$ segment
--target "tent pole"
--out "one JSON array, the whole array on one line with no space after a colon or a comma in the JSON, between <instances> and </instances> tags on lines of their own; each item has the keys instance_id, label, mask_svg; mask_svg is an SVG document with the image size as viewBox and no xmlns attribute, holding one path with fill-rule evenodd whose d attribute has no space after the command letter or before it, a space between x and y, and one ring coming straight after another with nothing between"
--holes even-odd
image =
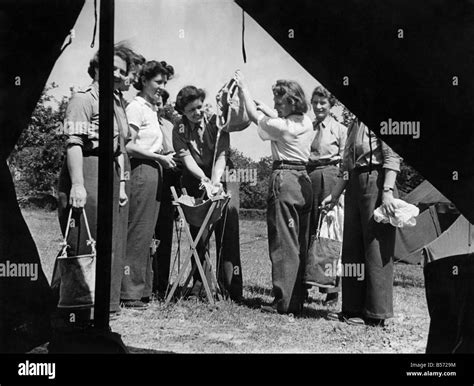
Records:
<instances>
[{"instance_id":1,"label":"tent pole","mask_svg":"<svg viewBox=\"0 0 474 386\"><path fill-rule=\"evenodd\" d=\"M100 140L99 153L98 207L97 218L97 250L94 325L96 329L108 329L109 321L112 242L113 210L113 122L114 117L113 96L114 80L113 76L114 38L114 0L102 0L100 4L99 67L99 136Z\"/></svg>"}]
</instances>

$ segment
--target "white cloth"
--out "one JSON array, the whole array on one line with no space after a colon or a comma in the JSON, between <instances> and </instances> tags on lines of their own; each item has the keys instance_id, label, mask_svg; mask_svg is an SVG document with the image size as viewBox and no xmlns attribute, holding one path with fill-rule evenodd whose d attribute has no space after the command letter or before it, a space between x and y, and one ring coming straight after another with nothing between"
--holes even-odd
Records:
<instances>
[{"instance_id":1,"label":"white cloth","mask_svg":"<svg viewBox=\"0 0 474 386\"><path fill-rule=\"evenodd\" d=\"M265 116L260 117L258 121L258 133L262 140L270 140L273 160L297 161L308 162L310 154L311 148L315 133L310 118L305 114L301 115L293 114L285 118L272 118Z\"/></svg>"},{"instance_id":2,"label":"white cloth","mask_svg":"<svg viewBox=\"0 0 474 386\"><path fill-rule=\"evenodd\" d=\"M374 221L381 223L389 223L395 227L414 227L416 224L416 218L419 214L419 208L400 199L394 199L396 208L394 216L389 215L384 209L380 206L374 210Z\"/></svg>"},{"instance_id":3,"label":"white cloth","mask_svg":"<svg viewBox=\"0 0 474 386\"><path fill-rule=\"evenodd\" d=\"M137 95L126 108L127 119L132 129L137 131L137 135L135 143L143 149L155 153L160 153L163 149L163 135L159 125L156 107L149 103L143 98Z\"/></svg>"}]
</instances>

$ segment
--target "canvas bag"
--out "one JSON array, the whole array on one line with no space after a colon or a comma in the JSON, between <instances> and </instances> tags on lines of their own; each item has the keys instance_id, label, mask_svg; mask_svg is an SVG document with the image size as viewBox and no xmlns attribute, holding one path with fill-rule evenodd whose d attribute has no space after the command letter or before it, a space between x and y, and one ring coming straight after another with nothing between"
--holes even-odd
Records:
<instances>
[{"instance_id":1,"label":"canvas bag","mask_svg":"<svg viewBox=\"0 0 474 386\"><path fill-rule=\"evenodd\" d=\"M69 212L67 225L62 246L56 258L51 286L56 293L59 299L57 308L89 308L94 305L95 293L96 255L95 241L91 235L85 209L80 216L84 216L84 223L88 238L87 243L91 250L91 254L86 254L74 256L69 256L68 253L69 246L67 241L72 223L72 207Z\"/></svg>"},{"instance_id":2,"label":"canvas bag","mask_svg":"<svg viewBox=\"0 0 474 386\"><path fill-rule=\"evenodd\" d=\"M331 210L327 212L321 212L319 217L317 230L315 236L311 239L306 266L304 280L305 284L315 285L319 287L331 288L337 285L337 276L341 276L341 263L343 218L343 206L338 204Z\"/></svg>"},{"instance_id":3,"label":"canvas bag","mask_svg":"<svg viewBox=\"0 0 474 386\"><path fill-rule=\"evenodd\" d=\"M250 121L244 104L240 104L240 99L237 92L238 86L233 78L223 86L216 95L217 109L217 119L216 123L219 131L229 132L242 131L250 125Z\"/></svg>"}]
</instances>

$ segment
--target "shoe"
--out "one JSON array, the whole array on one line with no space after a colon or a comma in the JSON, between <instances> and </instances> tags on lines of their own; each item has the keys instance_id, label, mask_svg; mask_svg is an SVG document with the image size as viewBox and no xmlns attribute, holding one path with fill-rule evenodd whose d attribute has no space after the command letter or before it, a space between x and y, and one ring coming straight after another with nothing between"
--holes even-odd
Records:
<instances>
[{"instance_id":1,"label":"shoe","mask_svg":"<svg viewBox=\"0 0 474 386\"><path fill-rule=\"evenodd\" d=\"M376 327L384 327L385 325L385 319L367 318L365 318L365 324L369 326Z\"/></svg>"},{"instance_id":2,"label":"shoe","mask_svg":"<svg viewBox=\"0 0 474 386\"><path fill-rule=\"evenodd\" d=\"M110 311L109 314L109 320L112 321L118 319L118 318L121 314L121 313L120 309L119 311Z\"/></svg>"},{"instance_id":3,"label":"shoe","mask_svg":"<svg viewBox=\"0 0 474 386\"><path fill-rule=\"evenodd\" d=\"M326 317L328 320L335 321L342 321L342 313L340 312L329 312Z\"/></svg>"},{"instance_id":4,"label":"shoe","mask_svg":"<svg viewBox=\"0 0 474 386\"><path fill-rule=\"evenodd\" d=\"M365 320L360 317L354 316L350 317L342 315L342 320L348 324L353 325L365 325Z\"/></svg>"},{"instance_id":5,"label":"shoe","mask_svg":"<svg viewBox=\"0 0 474 386\"><path fill-rule=\"evenodd\" d=\"M276 306L270 305L271 306L266 305L268 306L261 306L261 311L265 313L270 313L277 314L278 312Z\"/></svg>"},{"instance_id":6,"label":"shoe","mask_svg":"<svg viewBox=\"0 0 474 386\"><path fill-rule=\"evenodd\" d=\"M336 306L338 301L339 295L339 293L338 292L334 292L332 293L327 293L325 300L323 301L323 305L326 306L330 307L331 306Z\"/></svg>"},{"instance_id":7,"label":"shoe","mask_svg":"<svg viewBox=\"0 0 474 386\"><path fill-rule=\"evenodd\" d=\"M121 307L125 308L136 309L146 309L148 306L149 305L145 303L140 300L125 300L121 302Z\"/></svg>"}]
</instances>

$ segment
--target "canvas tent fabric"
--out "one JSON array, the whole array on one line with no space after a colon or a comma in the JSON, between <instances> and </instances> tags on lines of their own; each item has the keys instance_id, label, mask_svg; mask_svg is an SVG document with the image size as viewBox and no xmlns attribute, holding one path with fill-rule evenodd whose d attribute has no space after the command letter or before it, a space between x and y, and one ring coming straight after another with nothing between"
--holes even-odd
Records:
<instances>
[{"instance_id":1,"label":"canvas tent fabric","mask_svg":"<svg viewBox=\"0 0 474 386\"><path fill-rule=\"evenodd\" d=\"M452 226L454 221L460 216L458 211L454 205L431 184L428 180L424 180L421 184L404 197L405 201L419 207L421 212L416 219L418 224L413 228L403 228L397 229L395 253L395 260L411 264L421 264L423 257L423 251L425 247L439 237ZM456 240L457 245L466 245L468 239L462 234L468 231L466 229L468 222L463 216L465 221L453 231L450 232L451 240ZM453 248L452 255L457 255ZM449 244L445 249L449 251Z\"/></svg>"},{"instance_id":2,"label":"canvas tent fabric","mask_svg":"<svg viewBox=\"0 0 474 386\"><path fill-rule=\"evenodd\" d=\"M48 341L50 334L50 313L54 306L52 291L42 269L37 249L19 208L12 178L6 161L21 133L31 119L31 115L57 58L60 54L62 45L74 24L84 4L84 0L52 0L30 1L3 0L0 5L0 45L3 51L0 56L2 76L0 80L0 264L35 264L38 270L38 280L22 277L8 278L0 277L0 352L24 352Z\"/></svg>"}]
</instances>

